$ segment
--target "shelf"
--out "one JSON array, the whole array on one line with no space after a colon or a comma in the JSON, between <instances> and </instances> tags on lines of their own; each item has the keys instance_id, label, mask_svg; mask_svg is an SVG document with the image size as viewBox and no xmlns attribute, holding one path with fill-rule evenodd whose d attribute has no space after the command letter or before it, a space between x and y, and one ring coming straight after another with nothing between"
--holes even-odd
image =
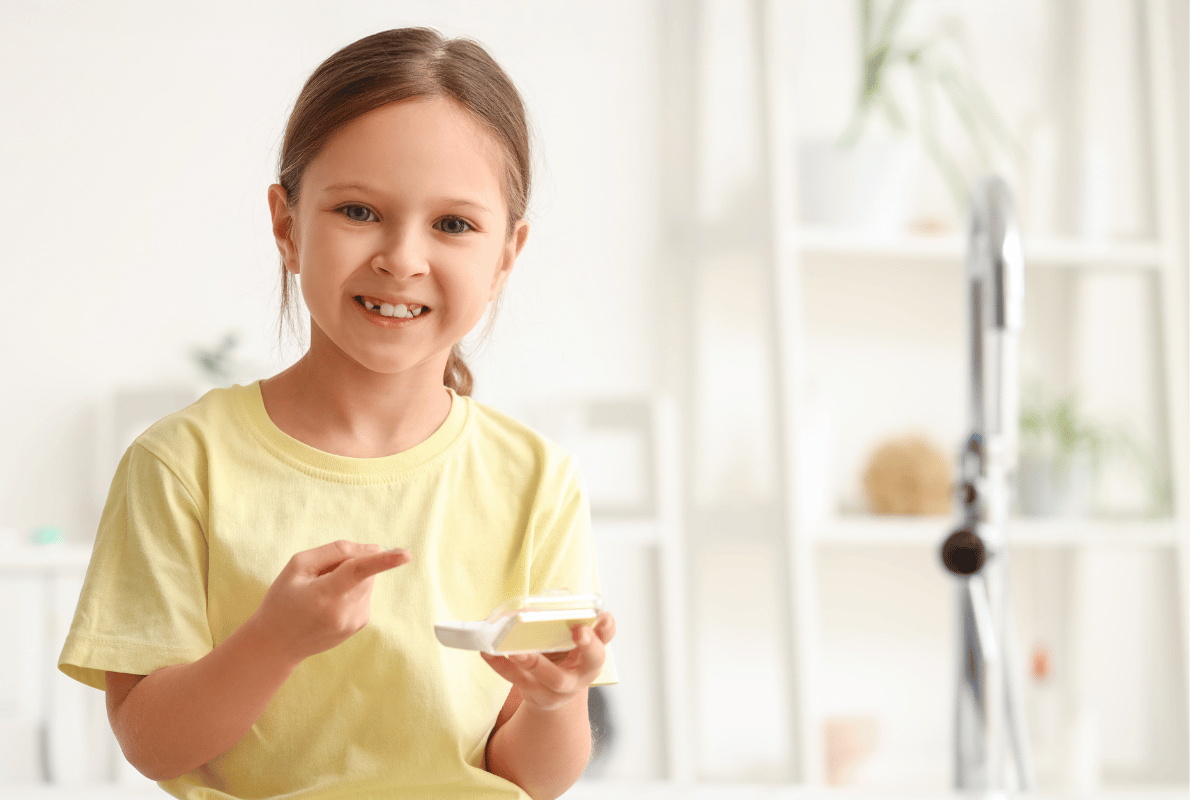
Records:
<instances>
[{"instance_id":1,"label":"shelf","mask_svg":"<svg viewBox=\"0 0 1200 800\"><path fill-rule=\"evenodd\" d=\"M948 789L926 791L894 790L848 787L817 787L785 783L777 784L757 784L730 782L699 782L688 784L673 784L665 782L606 780L590 780L586 778L579 781L562 796L564 800L597 800L618 797L629 800L960 800L965 794ZM1187 786L1164 785L1144 787L1103 787L1088 795L1096 800L1184 800L1189 796ZM1024 800L1045 800L1062 798L1061 793L1023 793Z\"/></svg>"},{"instance_id":2,"label":"shelf","mask_svg":"<svg viewBox=\"0 0 1200 800\"><path fill-rule=\"evenodd\" d=\"M1009 544L1015 547L1121 547L1144 548L1171 547L1180 542L1179 527L1174 520L1120 520L1053 518L1018 518L1011 521ZM812 528L809 534L817 545L824 547L897 546L939 547L957 522L949 516L891 516L856 515L837 518Z\"/></svg>"},{"instance_id":3,"label":"shelf","mask_svg":"<svg viewBox=\"0 0 1200 800\"><path fill-rule=\"evenodd\" d=\"M607 800L615 796L628 800L882 800L959 800L962 794L946 790L924 792L890 791L850 788L816 788L791 784L753 784L725 782L674 784L665 781L601 780L584 778L568 789L562 800ZM74 786L52 786L41 784L3 785L7 800L135 800L164 797L157 785L128 787L109 784ZM1168 786L1103 788L1091 796L1101 800L1187 800L1189 787ZM1057 794L1027 794L1027 800L1062 797Z\"/></svg>"},{"instance_id":4,"label":"shelf","mask_svg":"<svg viewBox=\"0 0 1200 800\"><path fill-rule=\"evenodd\" d=\"M36 575L53 573L80 574L86 571L93 549L91 545L69 544L49 544L37 546L26 545L22 546L0 548L0 576L9 575Z\"/></svg>"},{"instance_id":5,"label":"shelf","mask_svg":"<svg viewBox=\"0 0 1200 800\"><path fill-rule=\"evenodd\" d=\"M598 547L610 544L652 546L660 544L662 540L660 525L654 520L639 519L593 518L592 524L594 541Z\"/></svg>"},{"instance_id":6,"label":"shelf","mask_svg":"<svg viewBox=\"0 0 1200 800\"><path fill-rule=\"evenodd\" d=\"M0 576L16 574L30 575L49 573L83 573L88 566L92 552L92 545L64 544L0 548ZM593 537L598 547L610 544L644 546L654 546L662 543L661 527L655 520L599 518L593 520Z\"/></svg>"},{"instance_id":7,"label":"shelf","mask_svg":"<svg viewBox=\"0 0 1200 800\"><path fill-rule=\"evenodd\" d=\"M961 232L926 236L907 234L891 236L845 229L801 227L790 230L789 245L797 253L843 258L885 258L906 261L921 261L958 264L964 260L966 248L965 234ZM1034 268L1055 267L1080 267L1114 269L1156 270L1161 262L1161 251L1157 241L1095 242L1064 238L1030 238L1023 241L1027 265Z\"/></svg>"}]
</instances>

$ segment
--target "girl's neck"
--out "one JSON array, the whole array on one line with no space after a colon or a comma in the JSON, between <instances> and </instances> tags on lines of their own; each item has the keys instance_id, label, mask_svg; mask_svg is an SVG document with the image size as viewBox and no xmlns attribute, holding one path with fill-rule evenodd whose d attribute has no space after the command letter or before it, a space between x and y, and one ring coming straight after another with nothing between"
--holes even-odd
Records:
<instances>
[{"instance_id":1,"label":"girl's neck","mask_svg":"<svg viewBox=\"0 0 1200 800\"><path fill-rule=\"evenodd\" d=\"M268 416L283 432L307 445L331 454L360 458L384 457L408 450L431 436L448 416L451 405L450 393L442 384L442 372L436 364L420 366L397 375L374 373L355 363L324 357L317 347L311 349L287 370L261 383L262 396Z\"/></svg>"}]
</instances>

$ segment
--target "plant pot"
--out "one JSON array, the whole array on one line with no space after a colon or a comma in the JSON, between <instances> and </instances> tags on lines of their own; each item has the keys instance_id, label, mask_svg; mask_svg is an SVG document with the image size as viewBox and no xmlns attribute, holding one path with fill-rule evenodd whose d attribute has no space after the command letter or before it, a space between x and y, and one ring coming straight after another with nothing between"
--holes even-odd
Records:
<instances>
[{"instance_id":1,"label":"plant pot","mask_svg":"<svg viewBox=\"0 0 1200 800\"><path fill-rule=\"evenodd\" d=\"M920 154L916 141L911 138L874 138L862 140L851 146L842 146L831 140L815 140L801 143L799 149L800 213L803 224L821 227L846 229L879 235L894 235L903 231L909 219L914 182Z\"/></svg>"},{"instance_id":2,"label":"plant pot","mask_svg":"<svg viewBox=\"0 0 1200 800\"><path fill-rule=\"evenodd\" d=\"M1056 459L1042 454L1022 454L1018 463L1016 508L1022 515L1040 517L1079 517L1087 515L1091 511L1093 478L1090 458L1084 453L1077 453L1068 457Z\"/></svg>"}]
</instances>

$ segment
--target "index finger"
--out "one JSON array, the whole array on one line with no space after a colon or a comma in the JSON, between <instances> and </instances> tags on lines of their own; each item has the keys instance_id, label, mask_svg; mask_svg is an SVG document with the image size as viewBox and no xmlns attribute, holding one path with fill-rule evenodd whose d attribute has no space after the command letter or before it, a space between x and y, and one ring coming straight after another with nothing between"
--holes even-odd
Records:
<instances>
[{"instance_id":1,"label":"index finger","mask_svg":"<svg viewBox=\"0 0 1200 800\"><path fill-rule=\"evenodd\" d=\"M294 554L290 561L304 573L314 573L319 576L332 571L347 560L360 555L380 552L379 545L358 543L345 540L337 540L315 548Z\"/></svg>"},{"instance_id":2,"label":"index finger","mask_svg":"<svg viewBox=\"0 0 1200 800\"><path fill-rule=\"evenodd\" d=\"M341 585L346 589L381 572L409 563L413 558L411 552L399 548L346 559L329 574L333 580Z\"/></svg>"}]
</instances>

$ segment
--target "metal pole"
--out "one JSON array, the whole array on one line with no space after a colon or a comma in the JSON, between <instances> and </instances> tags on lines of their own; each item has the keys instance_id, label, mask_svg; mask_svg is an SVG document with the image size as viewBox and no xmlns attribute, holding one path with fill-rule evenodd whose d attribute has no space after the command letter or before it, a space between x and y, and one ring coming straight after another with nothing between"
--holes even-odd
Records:
<instances>
[{"instance_id":1,"label":"metal pole","mask_svg":"<svg viewBox=\"0 0 1200 800\"><path fill-rule=\"evenodd\" d=\"M1012 482L1016 464L1018 432L1018 341L1023 322L1024 260L1010 192L998 177L980 180L973 194L966 263L970 391L968 396L970 429L962 451L960 495L961 524L943 544L942 555L946 568L962 578L958 602L959 657L955 691L954 748L954 780L956 789L972 791L1034 791L1035 784L1017 672L1013 663L1014 635L1008 592L1006 535ZM1010 765L1017 785L1008 786Z\"/></svg>"}]
</instances>

